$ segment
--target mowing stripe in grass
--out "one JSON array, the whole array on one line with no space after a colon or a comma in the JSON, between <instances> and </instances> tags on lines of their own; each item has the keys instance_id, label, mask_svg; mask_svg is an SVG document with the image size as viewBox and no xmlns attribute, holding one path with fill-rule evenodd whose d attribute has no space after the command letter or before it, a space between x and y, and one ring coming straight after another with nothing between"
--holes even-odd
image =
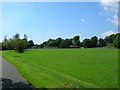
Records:
<instances>
[{"instance_id":1,"label":"mowing stripe in grass","mask_svg":"<svg viewBox=\"0 0 120 90\"><path fill-rule=\"evenodd\" d=\"M99 87L104 88L117 88L117 81L118 83L117 77L118 65L117 67L118 54L116 49L33 49L29 50L23 54L20 54L15 52L5 51L3 52L3 56L6 57L7 60L14 64L24 77L37 88L95 88Z\"/></svg>"},{"instance_id":2,"label":"mowing stripe in grass","mask_svg":"<svg viewBox=\"0 0 120 90\"><path fill-rule=\"evenodd\" d=\"M87 86L93 88L101 88L97 86L88 82L84 81L81 80L71 76L58 72L49 68L49 69L45 67L39 65L39 66L35 64L31 63L28 63L34 66L35 67L37 67L43 69L43 71L50 72L48 73L53 73L60 76L64 78L66 78L73 81L73 82L77 82L84 86Z\"/></svg>"}]
</instances>

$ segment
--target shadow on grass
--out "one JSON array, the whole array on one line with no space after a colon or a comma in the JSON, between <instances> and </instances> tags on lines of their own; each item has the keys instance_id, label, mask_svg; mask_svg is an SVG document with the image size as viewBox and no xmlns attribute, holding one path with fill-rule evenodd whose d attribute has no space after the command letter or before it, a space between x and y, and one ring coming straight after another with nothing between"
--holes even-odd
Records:
<instances>
[{"instance_id":1,"label":"shadow on grass","mask_svg":"<svg viewBox=\"0 0 120 90\"><path fill-rule=\"evenodd\" d=\"M1 80L0 78L0 82L2 82L2 89L13 88L27 88L25 89L29 88L27 89L32 89L32 86L29 84L28 84L21 82L15 82L10 79L8 79L2 78Z\"/></svg>"}]
</instances>

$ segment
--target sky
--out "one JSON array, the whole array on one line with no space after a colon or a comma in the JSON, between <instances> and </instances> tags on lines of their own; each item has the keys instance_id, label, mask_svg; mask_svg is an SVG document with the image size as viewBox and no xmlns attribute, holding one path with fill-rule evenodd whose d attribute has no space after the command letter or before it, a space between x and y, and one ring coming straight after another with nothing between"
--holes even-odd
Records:
<instances>
[{"instance_id":1,"label":"sky","mask_svg":"<svg viewBox=\"0 0 120 90\"><path fill-rule=\"evenodd\" d=\"M117 13L118 8L117 3L112 3L104 2L100 1L102 2L3 2L2 5L2 31L0 34L2 33L2 37L0 39L1 42L6 34L8 38L12 38L16 33L20 34L22 39L24 34L27 34L29 40L31 39L35 42L33 43L39 44L51 38L55 39L59 37L63 38L71 38L76 35L80 35L80 39L81 41L85 39L86 38L91 38L92 36L96 36L99 38L103 38L106 36L117 33L119 24L118 23L118 11Z\"/></svg>"}]
</instances>

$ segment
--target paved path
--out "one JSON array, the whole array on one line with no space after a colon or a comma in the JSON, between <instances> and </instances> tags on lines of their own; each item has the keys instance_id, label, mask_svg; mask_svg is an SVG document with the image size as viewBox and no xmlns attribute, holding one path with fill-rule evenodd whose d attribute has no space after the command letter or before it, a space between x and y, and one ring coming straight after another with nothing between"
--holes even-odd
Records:
<instances>
[{"instance_id":1,"label":"paved path","mask_svg":"<svg viewBox=\"0 0 120 90\"><path fill-rule=\"evenodd\" d=\"M2 88L31 88L31 87L27 82L22 76L16 69L15 66L14 66L6 60L0 56L0 60L1 58L0 63L2 62Z\"/></svg>"}]
</instances>

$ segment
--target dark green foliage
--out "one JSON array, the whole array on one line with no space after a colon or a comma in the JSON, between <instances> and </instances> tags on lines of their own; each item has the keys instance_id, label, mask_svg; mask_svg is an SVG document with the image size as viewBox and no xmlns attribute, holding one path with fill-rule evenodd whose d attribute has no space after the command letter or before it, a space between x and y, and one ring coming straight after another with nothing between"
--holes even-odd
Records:
<instances>
[{"instance_id":1,"label":"dark green foliage","mask_svg":"<svg viewBox=\"0 0 120 90\"><path fill-rule=\"evenodd\" d=\"M8 39L7 41L7 36L5 36L3 41L2 44L2 50L7 50L7 43Z\"/></svg>"},{"instance_id":2,"label":"dark green foliage","mask_svg":"<svg viewBox=\"0 0 120 90\"><path fill-rule=\"evenodd\" d=\"M81 42L80 45L81 47L85 47L83 45L83 42Z\"/></svg>"},{"instance_id":3,"label":"dark green foliage","mask_svg":"<svg viewBox=\"0 0 120 90\"><path fill-rule=\"evenodd\" d=\"M13 50L14 48L14 46L15 42L14 44L15 40L16 39L10 39L12 38L8 39L5 37L4 40L4 42L2 42L2 49L5 50Z\"/></svg>"},{"instance_id":4,"label":"dark green foliage","mask_svg":"<svg viewBox=\"0 0 120 90\"><path fill-rule=\"evenodd\" d=\"M80 46L80 39L79 41L80 37L79 36L75 36L75 38L74 36L72 40L72 38L68 39L65 39L65 40L59 37L60 38L54 39L50 39L47 41L43 42L40 46L41 47L51 47L64 48L69 48L70 45L73 45Z\"/></svg>"},{"instance_id":5,"label":"dark green foliage","mask_svg":"<svg viewBox=\"0 0 120 90\"><path fill-rule=\"evenodd\" d=\"M46 46L47 46L47 41L43 42L43 45Z\"/></svg>"},{"instance_id":6,"label":"dark green foliage","mask_svg":"<svg viewBox=\"0 0 120 90\"><path fill-rule=\"evenodd\" d=\"M26 42L28 37L25 33L24 36L23 40L26 40Z\"/></svg>"},{"instance_id":7,"label":"dark green foliage","mask_svg":"<svg viewBox=\"0 0 120 90\"><path fill-rule=\"evenodd\" d=\"M120 48L120 35L117 35L114 41L114 45L116 48Z\"/></svg>"},{"instance_id":8,"label":"dark green foliage","mask_svg":"<svg viewBox=\"0 0 120 90\"><path fill-rule=\"evenodd\" d=\"M47 42L47 46L55 46L55 40L53 39L49 39Z\"/></svg>"},{"instance_id":9,"label":"dark green foliage","mask_svg":"<svg viewBox=\"0 0 120 90\"><path fill-rule=\"evenodd\" d=\"M13 36L14 38L15 39L20 39L20 35L21 34L17 33Z\"/></svg>"},{"instance_id":10,"label":"dark green foliage","mask_svg":"<svg viewBox=\"0 0 120 90\"><path fill-rule=\"evenodd\" d=\"M6 49L11 50L15 49L14 48L14 40L10 39L6 42L7 47L6 45Z\"/></svg>"},{"instance_id":11,"label":"dark green foliage","mask_svg":"<svg viewBox=\"0 0 120 90\"><path fill-rule=\"evenodd\" d=\"M116 35L114 34L111 35L104 38L106 39L104 39L106 44L108 44L113 43L113 42L115 39L117 35L116 33Z\"/></svg>"},{"instance_id":12,"label":"dark green foliage","mask_svg":"<svg viewBox=\"0 0 120 90\"><path fill-rule=\"evenodd\" d=\"M105 41L101 38L100 37L98 46L101 47L105 46Z\"/></svg>"},{"instance_id":13,"label":"dark green foliage","mask_svg":"<svg viewBox=\"0 0 120 90\"><path fill-rule=\"evenodd\" d=\"M44 43L40 44L40 47L50 47L48 46L53 47L58 47L59 48L62 42L62 38L58 37L60 38L54 39L48 39L50 40L43 42Z\"/></svg>"},{"instance_id":14,"label":"dark green foliage","mask_svg":"<svg viewBox=\"0 0 120 90\"><path fill-rule=\"evenodd\" d=\"M27 42L24 40L18 40L16 43L15 47L15 51L20 52L18 53L23 53L27 47Z\"/></svg>"},{"instance_id":15,"label":"dark green foliage","mask_svg":"<svg viewBox=\"0 0 120 90\"><path fill-rule=\"evenodd\" d=\"M80 36L77 36L79 35L72 37L74 38L67 39L63 39L59 37L60 38L54 39L50 39L47 41L46 41L39 45L34 45L34 42L31 40L28 41L27 38L29 37L25 34L24 33L24 38L22 39L20 39L20 37L19 33L17 33L12 37L14 38L7 39L7 37L6 35L4 39L2 43L1 41L2 46L2 50L14 50L17 42L20 40L23 40L27 42L27 47L24 49L26 49L30 48L34 46L38 48L45 48L43 47L48 48L53 48L51 47L58 48L70 48L72 45L76 47L81 47L79 46L87 48L102 47L106 46L110 47L114 47L113 46L117 48L119 48L119 37L117 36L120 36L120 33L110 35L110 36L105 37L105 39L100 38L99 41L97 37L98 36L94 36L90 39L84 39L83 42L80 43Z\"/></svg>"},{"instance_id":16,"label":"dark green foliage","mask_svg":"<svg viewBox=\"0 0 120 90\"><path fill-rule=\"evenodd\" d=\"M60 46L62 48L68 48L71 44L71 40L67 39L63 40Z\"/></svg>"},{"instance_id":17,"label":"dark green foliage","mask_svg":"<svg viewBox=\"0 0 120 90\"><path fill-rule=\"evenodd\" d=\"M106 46L113 47L113 46L117 48L119 47L119 43L116 39L120 34L120 33L116 33L118 34L113 34L109 36L105 37L104 41L105 41Z\"/></svg>"},{"instance_id":18,"label":"dark green foliage","mask_svg":"<svg viewBox=\"0 0 120 90\"><path fill-rule=\"evenodd\" d=\"M56 39L55 42L55 46L59 48L62 41L62 37L61 39L60 37Z\"/></svg>"},{"instance_id":19,"label":"dark green foliage","mask_svg":"<svg viewBox=\"0 0 120 90\"><path fill-rule=\"evenodd\" d=\"M2 43L0 41L0 52L2 49Z\"/></svg>"},{"instance_id":20,"label":"dark green foliage","mask_svg":"<svg viewBox=\"0 0 120 90\"><path fill-rule=\"evenodd\" d=\"M44 46L44 44L40 44L40 48L43 48Z\"/></svg>"},{"instance_id":21,"label":"dark green foliage","mask_svg":"<svg viewBox=\"0 0 120 90\"><path fill-rule=\"evenodd\" d=\"M70 39L70 44L73 45L72 41L74 40L71 38Z\"/></svg>"},{"instance_id":22,"label":"dark green foliage","mask_svg":"<svg viewBox=\"0 0 120 90\"><path fill-rule=\"evenodd\" d=\"M91 47L97 47L98 38L95 36L94 35L91 39Z\"/></svg>"},{"instance_id":23,"label":"dark green foliage","mask_svg":"<svg viewBox=\"0 0 120 90\"><path fill-rule=\"evenodd\" d=\"M88 39L82 40L84 41L80 43L80 39L79 41L80 37L81 36L74 36L74 37L69 39L65 39L65 40L61 38L53 39L48 39L50 40L43 42L44 43L40 44L40 48L43 47L41 48L46 47L50 47L65 48L69 48L71 44L72 45L79 46L87 48L102 47L107 46L112 47L113 46L113 42L118 34L119 35L120 35L118 32L117 34L113 34L109 36L105 37L105 39L100 38L99 41L97 37L98 36L94 36L90 39Z\"/></svg>"},{"instance_id":24,"label":"dark green foliage","mask_svg":"<svg viewBox=\"0 0 120 90\"><path fill-rule=\"evenodd\" d=\"M27 36L28 35L24 34L24 38L22 39L20 39L20 37L19 33L16 34L12 37L14 38L7 39L7 36L4 37L4 41L2 43L2 50L14 50L20 53L24 52L26 50L23 50L31 47L34 46L34 42L32 40L28 41L27 40Z\"/></svg>"},{"instance_id":25,"label":"dark green foliage","mask_svg":"<svg viewBox=\"0 0 120 90\"><path fill-rule=\"evenodd\" d=\"M89 39L84 39L82 45L86 48L90 48L91 46L91 40Z\"/></svg>"},{"instance_id":26,"label":"dark green foliage","mask_svg":"<svg viewBox=\"0 0 120 90\"><path fill-rule=\"evenodd\" d=\"M74 36L72 42L73 42L73 46L74 45L80 46L80 40L79 42L80 36Z\"/></svg>"},{"instance_id":27,"label":"dark green foliage","mask_svg":"<svg viewBox=\"0 0 120 90\"><path fill-rule=\"evenodd\" d=\"M31 40L29 40L28 43L28 48L32 48L30 47L34 46L34 42Z\"/></svg>"}]
</instances>

